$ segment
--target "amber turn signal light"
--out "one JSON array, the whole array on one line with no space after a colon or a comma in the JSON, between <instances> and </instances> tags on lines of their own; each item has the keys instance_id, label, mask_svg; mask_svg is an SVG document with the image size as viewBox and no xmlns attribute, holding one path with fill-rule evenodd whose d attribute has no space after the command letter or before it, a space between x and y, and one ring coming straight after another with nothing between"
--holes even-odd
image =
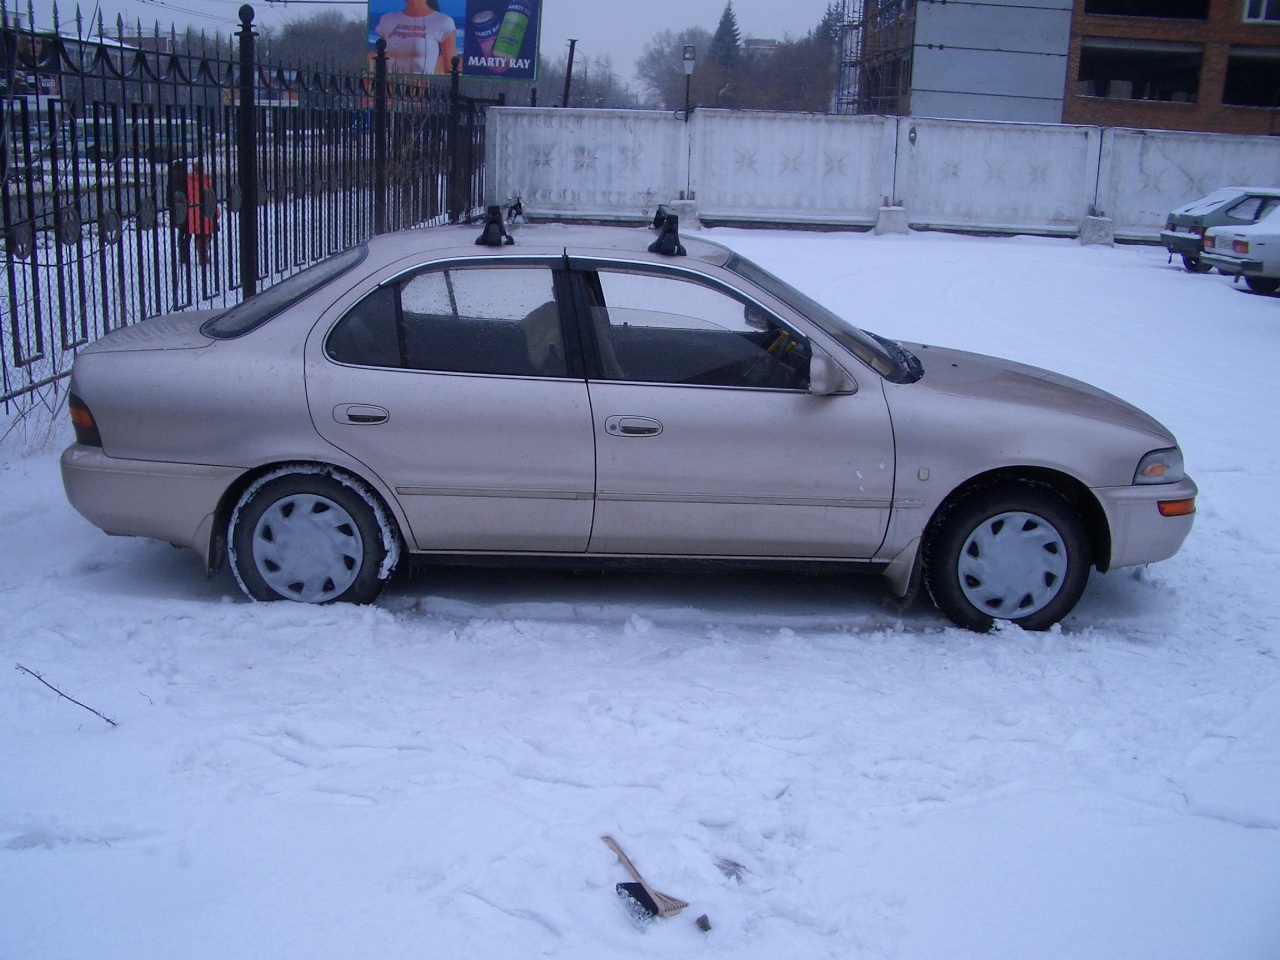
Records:
<instances>
[{"instance_id":1,"label":"amber turn signal light","mask_svg":"<svg viewBox=\"0 0 1280 960\"><path fill-rule=\"evenodd\" d=\"M1195 497L1186 499L1169 501L1158 501L1158 508L1161 515L1167 517L1189 516L1195 513Z\"/></svg>"},{"instance_id":2,"label":"amber turn signal light","mask_svg":"<svg viewBox=\"0 0 1280 960\"><path fill-rule=\"evenodd\" d=\"M102 441L95 421L87 406L80 398L71 393L68 404L70 415L75 432L76 442L82 445L102 447Z\"/></svg>"}]
</instances>

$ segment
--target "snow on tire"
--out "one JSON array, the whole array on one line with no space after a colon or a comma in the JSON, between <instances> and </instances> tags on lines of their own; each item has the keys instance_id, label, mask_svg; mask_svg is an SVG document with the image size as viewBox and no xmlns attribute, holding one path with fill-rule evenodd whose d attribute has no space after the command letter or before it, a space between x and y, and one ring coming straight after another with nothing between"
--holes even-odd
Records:
<instances>
[{"instance_id":1,"label":"snow on tire","mask_svg":"<svg viewBox=\"0 0 1280 960\"><path fill-rule=\"evenodd\" d=\"M347 602L368 603L377 598L399 558L399 539L378 497L363 483L330 467L298 465L281 468L255 481L241 496L229 520L230 562L237 581L246 595L259 600L289 600L311 603Z\"/></svg>"}]
</instances>

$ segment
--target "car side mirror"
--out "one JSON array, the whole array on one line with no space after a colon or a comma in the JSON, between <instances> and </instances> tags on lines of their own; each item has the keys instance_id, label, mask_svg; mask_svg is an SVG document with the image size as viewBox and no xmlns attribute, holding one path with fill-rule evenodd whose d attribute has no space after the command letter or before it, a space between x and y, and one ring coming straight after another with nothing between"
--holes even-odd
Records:
<instances>
[{"instance_id":1,"label":"car side mirror","mask_svg":"<svg viewBox=\"0 0 1280 960\"><path fill-rule=\"evenodd\" d=\"M812 395L825 396L843 392L856 392L856 385L836 362L826 354L815 350L810 360L809 391Z\"/></svg>"}]
</instances>

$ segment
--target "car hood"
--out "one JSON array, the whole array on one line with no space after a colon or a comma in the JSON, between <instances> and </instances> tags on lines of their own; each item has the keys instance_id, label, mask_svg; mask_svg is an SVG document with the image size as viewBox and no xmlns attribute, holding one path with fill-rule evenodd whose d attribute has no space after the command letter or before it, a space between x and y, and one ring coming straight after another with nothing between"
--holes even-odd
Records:
<instances>
[{"instance_id":1,"label":"car hood","mask_svg":"<svg viewBox=\"0 0 1280 960\"><path fill-rule=\"evenodd\" d=\"M210 346L214 341L200 333L200 328L206 321L222 312L218 310L203 310L176 313L148 319L116 330L80 349L81 355L122 351L188 349Z\"/></svg>"},{"instance_id":2,"label":"car hood","mask_svg":"<svg viewBox=\"0 0 1280 960\"><path fill-rule=\"evenodd\" d=\"M1171 446L1176 442L1171 433L1158 421L1138 408L1104 391L1077 380L1036 367L979 354L935 346L908 344L924 364L924 374L920 383L937 393L1004 405L1039 409L1102 422L1148 433Z\"/></svg>"}]
</instances>

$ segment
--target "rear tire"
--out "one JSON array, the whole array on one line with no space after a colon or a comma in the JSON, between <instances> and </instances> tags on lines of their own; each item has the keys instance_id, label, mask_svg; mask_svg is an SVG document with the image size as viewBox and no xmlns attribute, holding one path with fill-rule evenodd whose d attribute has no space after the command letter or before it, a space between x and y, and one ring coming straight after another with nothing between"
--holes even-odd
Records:
<instances>
[{"instance_id":1,"label":"rear tire","mask_svg":"<svg viewBox=\"0 0 1280 960\"><path fill-rule=\"evenodd\" d=\"M1182 259L1184 267L1188 272L1195 273L1208 273L1212 268L1210 265L1203 263L1198 256L1183 254Z\"/></svg>"},{"instance_id":2,"label":"rear tire","mask_svg":"<svg viewBox=\"0 0 1280 960\"><path fill-rule=\"evenodd\" d=\"M379 595L399 555L398 542L378 498L360 482L319 467L301 466L280 470L253 483L236 504L229 523L230 560L234 574L243 591L251 598L264 601L283 600L311 603L347 602L370 603Z\"/></svg>"},{"instance_id":3,"label":"rear tire","mask_svg":"<svg viewBox=\"0 0 1280 960\"><path fill-rule=\"evenodd\" d=\"M1280 279L1267 277L1245 277L1246 284L1250 290L1256 293L1267 295L1274 294L1280 287Z\"/></svg>"},{"instance_id":4,"label":"rear tire","mask_svg":"<svg viewBox=\"0 0 1280 960\"><path fill-rule=\"evenodd\" d=\"M1073 610L1086 585L1091 561L1089 545L1082 521L1069 503L1047 486L1029 482L1007 481L976 489L948 508L938 521L926 545L924 572L926 586L937 607L957 625L981 632L989 631L996 620L1009 620L1028 630L1046 630Z\"/></svg>"}]
</instances>

